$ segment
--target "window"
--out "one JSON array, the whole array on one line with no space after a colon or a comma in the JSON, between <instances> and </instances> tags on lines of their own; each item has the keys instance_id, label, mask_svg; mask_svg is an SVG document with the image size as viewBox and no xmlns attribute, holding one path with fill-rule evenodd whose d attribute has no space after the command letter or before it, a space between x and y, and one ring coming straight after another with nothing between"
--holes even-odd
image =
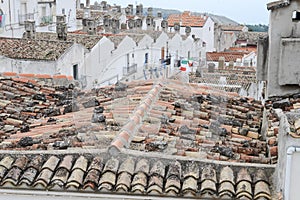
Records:
<instances>
[{"instance_id":1,"label":"window","mask_svg":"<svg viewBox=\"0 0 300 200\"><path fill-rule=\"evenodd\" d=\"M46 7L44 7L46 6L42 7L42 17L46 16Z\"/></svg>"},{"instance_id":2,"label":"window","mask_svg":"<svg viewBox=\"0 0 300 200\"><path fill-rule=\"evenodd\" d=\"M74 65L73 66L73 76L74 80L78 80L78 64Z\"/></svg>"},{"instance_id":3,"label":"window","mask_svg":"<svg viewBox=\"0 0 300 200\"><path fill-rule=\"evenodd\" d=\"M292 20L295 21L299 21L300 19L300 12L295 10L292 15Z\"/></svg>"},{"instance_id":4,"label":"window","mask_svg":"<svg viewBox=\"0 0 300 200\"><path fill-rule=\"evenodd\" d=\"M22 15L26 15L27 13L27 3L21 3L21 13Z\"/></svg>"}]
</instances>

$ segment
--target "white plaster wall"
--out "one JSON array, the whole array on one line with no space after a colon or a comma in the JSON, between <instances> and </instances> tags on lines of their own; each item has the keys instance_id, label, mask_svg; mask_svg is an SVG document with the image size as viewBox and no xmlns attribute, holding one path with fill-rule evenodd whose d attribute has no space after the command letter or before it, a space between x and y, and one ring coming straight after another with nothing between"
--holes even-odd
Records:
<instances>
[{"instance_id":1,"label":"white plaster wall","mask_svg":"<svg viewBox=\"0 0 300 200\"><path fill-rule=\"evenodd\" d=\"M24 73L43 74L50 74L52 75L56 73L56 65L55 61L49 61L51 62L44 61L40 61L22 60L12 59L5 57L1 57L0 60L0 72L9 72Z\"/></svg>"},{"instance_id":2,"label":"white plaster wall","mask_svg":"<svg viewBox=\"0 0 300 200\"><path fill-rule=\"evenodd\" d=\"M27 6L27 14L31 13L34 14L34 19L36 19L37 15L38 6L37 5L37 0L4 0L3 3L0 3L0 7L4 13L5 17L5 27L1 28L0 29L0 36L3 37L14 37L21 38L23 34L24 30L24 25L20 26L19 23L19 13L21 13L21 2L26 2ZM11 11L10 13L9 11L9 7Z\"/></svg>"},{"instance_id":3,"label":"white plaster wall","mask_svg":"<svg viewBox=\"0 0 300 200\"><path fill-rule=\"evenodd\" d=\"M65 10L66 20L66 21L68 25L68 31L76 30L76 0L67 0L69 1L63 0L56 0L56 15L61 15L63 9Z\"/></svg>"},{"instance_id":4,"label":"white plaster wall","mask_svg":"<svg viewBox=\"0 0 300 200\"><path fill-rule=\"evenodd\" d=\"M252 52L249 54L244 56L242 60L242 63L244 63L244 66L250 66L251 60L252 62L252 66L256 66L257 62L257 56L256 52Z\"/></svg>"},{"instance_id":5,"label":"white plaster wall","mask_svg":"<svg viewBox=\"0 0 300 200\"><path fill-rule=\"evenodd\" d=\"M86 71L84 67L84 55L85 49L82 45L76 44L75 44L65 52L57 61L56 69L56 73L65 74L63 75L73 76L73 65L78 65L78 75L79 79L83 76L87 75L86 74Z\"/></svg>"},{"instance_id":6,"label":"white plaster wall","mask_svg":"<svg viewBox=\"0 0 300 200\"><path fill-rule=\"evenodd\" d=\"M155 30L158 31L156 30L161 31L162 31L161 23L163 20L163 18L154 18L155 26Z\"/></svg>"},{"instance_id":7,"label":"white plaster wall","mask_svg":"<svg viewBox=\"0 0 300 200\"><path fill-rule=\"evenodd\" d=\"M110 62L111 58L111 51L114 50L114 45L110 40L105 37L103 37L94 47L90 52L86 54L85 63L86 72L87 78L87 87L90 88L94 86L102 80L106 78L104 76L103 78L103 73L108 70L107 65Z\"/></svg>"},{"instance_id":8,"label":"white plaster wall","mask_svg":"<svg viewBox=\"0 0 300 200\"><path fill-rule=\"evenodd\" d=\"M206 41L206 51L209 52L213 51L215 50L214 46L215 48L214 41L215 41L214 38L214 23L213 21L209 16L208 19L207 18L205 25L204 23L202 37L200 37L205 43Z\"/></svg>"},{"instance_id":9,"label":"white plaster wall","mask_svg":"<svg viewBox=\"0 0 300 200\"><path fill-rule=\"evenodd\" d=\"M107 63L105 68L101 74L101 77L99 77L99 84L103 81L113 77L117 75L120 80L123 76L123 69L127 64L127 54L129 54L130 61L130 65L134 63L135 62L134 58L136 57L132 58L132 55L136 46L136 43L130 37L126 36L116 49L112 51L109 61Z\"/></svg>"},{"instance_id":10,"label":"white plaster wall","mask_svg":"<svg viewBox=\"0 0 300 200\"><path fill-rule=\"evenodd\" d=\"M279 96L288 94L299 93L300 91L299 86L295 85L296 86L280 86L278 80L280 60L280 46L281 38L299 38L300 36L299 32L300 24L292 21L292 15L293 11L300 9L300 1L291 1L289 6L273 10L270 14L269 37L270 44L269 45L268 71L268 85L267 90L268 96ZM295 52L290 52L291 55ZM300 73L300 70L296 72Z\"/></svg>"}]
</instances>

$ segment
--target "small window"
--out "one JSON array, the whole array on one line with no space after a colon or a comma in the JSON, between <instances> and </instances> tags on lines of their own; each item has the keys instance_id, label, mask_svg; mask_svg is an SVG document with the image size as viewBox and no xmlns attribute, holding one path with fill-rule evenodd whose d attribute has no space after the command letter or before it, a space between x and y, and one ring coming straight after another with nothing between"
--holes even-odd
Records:
<instances>
[{"instance_id":1,"label":"small window","mask_svg":"<svg viewBox=\"0 0 300 200\"><path fill-rule=\"evenodd\" d=\"M147 64L148 62L148 53L145 53L145 59L144 63Z\"/></svg>"},{"instance_id":2,"label":"small window","mask_svg":"<svg viewBox=\"0 0 300 200\"><path fill-rule=\"evenodd\" d=\"M295 21L300 21L300 12L298 11L294 11L292 15L292 20Z\"/></svg>"},{"instance_id":3,"label":"small window","mask_svg":"<svg viewBox=\"0 0 300 200\"><path fill-rule=\"evenodd\" d=\"M65 15L65 8L62 9L62 14Z\"/></svg>"}]
</instances>

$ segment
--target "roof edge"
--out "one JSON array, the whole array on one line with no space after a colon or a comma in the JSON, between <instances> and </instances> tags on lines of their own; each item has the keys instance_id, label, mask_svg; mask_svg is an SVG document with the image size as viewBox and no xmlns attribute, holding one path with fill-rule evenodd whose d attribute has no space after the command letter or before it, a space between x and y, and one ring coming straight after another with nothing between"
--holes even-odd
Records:
<instances>
[{"instance_id":1,"label":"roof edge","mask_svg":"<svg viewBox=\"0 0 300 200\"><path fill-rule=\"evenodd\" d=\"M276 0L278 1L271 2L267 4L267 9L270 10L274 10L280 8L285 7L289 5L290 5L290 0Z\"/></svg>"}]
</instances>

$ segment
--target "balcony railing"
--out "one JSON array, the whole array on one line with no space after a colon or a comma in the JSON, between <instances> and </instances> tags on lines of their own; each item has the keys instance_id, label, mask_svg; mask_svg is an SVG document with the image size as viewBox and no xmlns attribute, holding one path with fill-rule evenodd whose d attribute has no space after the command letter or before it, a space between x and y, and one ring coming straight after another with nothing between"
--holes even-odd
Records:
<instances>
[{"instance_id":1,"label":"balcony railing","mask_svg":"<svg viewBox=\"0 0 300 200\"><path fill-rule=\"evenodd\" d=\"M25 25L25 21L28 20L34 20L34 13L30 13L28 14L23 14L25 15L19 14L18 16L19 20L19 24L21 25Z\"/></svg>"},{"instance_id":2,"label":"balcony railing","mask_svg":"<svg viewBox=\"0 0 300 200\"><path fill-rule=\"evenodd\" d=\"M51 16L43 16L41 19L41 24L47 25L45 24L51 24L53 21L53 17Z\"/></svg>"},{"instance_id":3,"label":"balcony railing","mask_svg":"<svg viewBox=\"0 0 300 200\"><path fill-rule=\"evenodd\" d=\"M128 76L133 74L137 72L137 64L133 64L133 65L127 67L123 67L123 74L124 76Z\"/></svg>"}]
</instances>

